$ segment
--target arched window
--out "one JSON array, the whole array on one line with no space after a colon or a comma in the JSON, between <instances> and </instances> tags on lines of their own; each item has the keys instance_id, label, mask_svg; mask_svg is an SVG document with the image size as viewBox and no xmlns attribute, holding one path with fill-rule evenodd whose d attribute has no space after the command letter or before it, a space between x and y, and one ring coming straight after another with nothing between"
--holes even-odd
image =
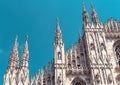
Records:
<instances>
[{"instance_id":1,"label":"arched window","mask_svg":"<svg viewBox=\"0 0 120 85\"><path fill-rule=\"evenodd\" d=\"M115 51L118 63L119 67L120 65L120 45L118 45L117 47L116 45Z\"/></svg>"},{"instance_id":2,"label":"arched window","mask_svg":"<svg viewBox=\"0 0 120 85\"><path fill-rule=\"evenodd\" d=\"M58 52L58 59L61 60L62 58L61 52Z\"/></svg>"},{"instance_id":3,"label":"arched window","mask_svg":"<svg viewBox=\"0 0 120 85\"><path fill-rule=\"evenodd\" d=\"M76 82L75 85L81 85L81 83L80 82Z\"/></svg>"},{"instance_id":4,"label":"arched window","mask_svg":"<svg viewBox=\"0 0 120 85\"><path fill-rule=\"evenodd\" d=\"M85 81L78 77L77 77L74 79L73 80L71 84L72 85L86 85Z\"/></svg>"}]
</instances>

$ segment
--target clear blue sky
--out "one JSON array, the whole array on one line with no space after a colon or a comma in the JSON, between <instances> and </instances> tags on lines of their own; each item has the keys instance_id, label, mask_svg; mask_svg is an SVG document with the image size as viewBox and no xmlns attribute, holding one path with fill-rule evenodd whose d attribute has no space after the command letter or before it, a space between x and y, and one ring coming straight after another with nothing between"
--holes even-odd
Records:
<instances>
[{"instance_id":1,"label":"clear blue sky","mask_svg":"<svg viewBox=\"0 0 120 85\"><path fill-rule=\"evenodd\" d=\"M56 17L59 17L62 32L63 36L63 40L65 44L65 48L67 48L77 41L78 39L78 28L82 28L82 13L81 15L82 9L82 0L0 0L0 85L2 85L3 81L3 76L5 72L8 65L8 61L10 56L10 52L12 49L14 42L14 40L17 33L19 37L18 39L19 43L19 57L21 57L21 53L25 42L25 35L28 34L29 36L29 52L30 50L29 64L30 74L31 76L35 74L39 68L42 68L45 64L46 66L47 62L53 59L53 50L54 36L56 24ZM90 2L92 1L96 10L98 15L101 22L104 22L111 17L113 17L116 19L120 20L120 0L84 0L88 12L90 17L91 13ZM81 29L81 32L82 34L82 30Z\"/></svg>"}]
</instances>

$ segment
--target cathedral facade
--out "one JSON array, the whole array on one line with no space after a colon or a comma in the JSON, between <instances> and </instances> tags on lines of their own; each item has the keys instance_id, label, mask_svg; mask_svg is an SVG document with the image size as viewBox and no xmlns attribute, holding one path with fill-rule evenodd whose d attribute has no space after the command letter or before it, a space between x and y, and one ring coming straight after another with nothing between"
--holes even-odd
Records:
<instances>
[{"instance_id":1,"label":"cathedral facade","mask_svg":"<svg viewBox=\"0 0 120 85\"><path fill-rule=\"evenodd\" d=\"M62 38L62 33L60 27L59 21L57 18L54 46L54 60L49 62L43 69L38 71L38 72L34 77L30 78L29 77L28 61L29 55L27 38L26 41L22 54L22 58L20 62L20 66L18 68L18 59L19 61L18 54L18 47L17 38L16 38L14 46L10 56L9 65L6 72L4 76L4 85L120 85L120 22L112 18L111 18L106 22L102 24L99 20L99 19L95 10L93 6L91 4L91 11L92 23L91 25L89 17L83 2L82 10L83 24L82 30L83 28L83 35L79 37L78 41L67 50L65 52L64 48L64 44Z\"/></svg>"}]
</instances>

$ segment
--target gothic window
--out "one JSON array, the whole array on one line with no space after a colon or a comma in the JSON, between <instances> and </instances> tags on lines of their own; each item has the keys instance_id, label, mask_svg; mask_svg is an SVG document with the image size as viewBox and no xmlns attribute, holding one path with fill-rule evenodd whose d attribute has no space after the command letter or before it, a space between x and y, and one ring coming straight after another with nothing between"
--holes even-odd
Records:
<instances>
[{"instance_id":1,"label":"gothic window","mask_svg":"<svg viewBox=\"0 0 120 85\"><path fill-rule=\"evenodd\" d=\"M120 67L120 45L116 46L115 50L117 59L118 60L118 64Z\"/></svg>"},{"instance_id":2,"label":"gothic window","mask_svg":"<svg viewBox=\"0 0 120 85\"><path fill-rule=\"evenodd\" d=\"M62 58L61 52L58 52L58 59L61 60Z\"/></svg>"},{"instance_id":3,"label":"gothic window","mask_svg":"<svg viewBox=\"0 0 120 85\"><path fill-rule=\"evenodd\" d=\"M71 85L86 85L86 82L85 84L84 80L81 79L78 77L73 80Z\"/></svg>"},{"instance_id":4,"label":"gothic window","mask_svg":"<svg viewBox=\"0 0 120 85\"><path fill-rule=\"evenodd\" d=\"M68 67L71 67L71 60L69 56L68 59Z\"/></svg>"}]
</instances>

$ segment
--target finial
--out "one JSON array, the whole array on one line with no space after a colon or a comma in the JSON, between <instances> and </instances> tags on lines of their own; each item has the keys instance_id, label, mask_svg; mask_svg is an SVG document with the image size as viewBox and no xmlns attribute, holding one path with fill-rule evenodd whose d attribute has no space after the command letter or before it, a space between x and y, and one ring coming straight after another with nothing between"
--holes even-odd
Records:
<instances>
[{"instance_id":1,"label":"finial","mask_svg":"<svg viewBox=\"0 0 120 85\"><path fill-rule=\"evenodd\" d=\"M26 35L26 41L28 41L28 35Z\"/></svg>"}]
</instances>

